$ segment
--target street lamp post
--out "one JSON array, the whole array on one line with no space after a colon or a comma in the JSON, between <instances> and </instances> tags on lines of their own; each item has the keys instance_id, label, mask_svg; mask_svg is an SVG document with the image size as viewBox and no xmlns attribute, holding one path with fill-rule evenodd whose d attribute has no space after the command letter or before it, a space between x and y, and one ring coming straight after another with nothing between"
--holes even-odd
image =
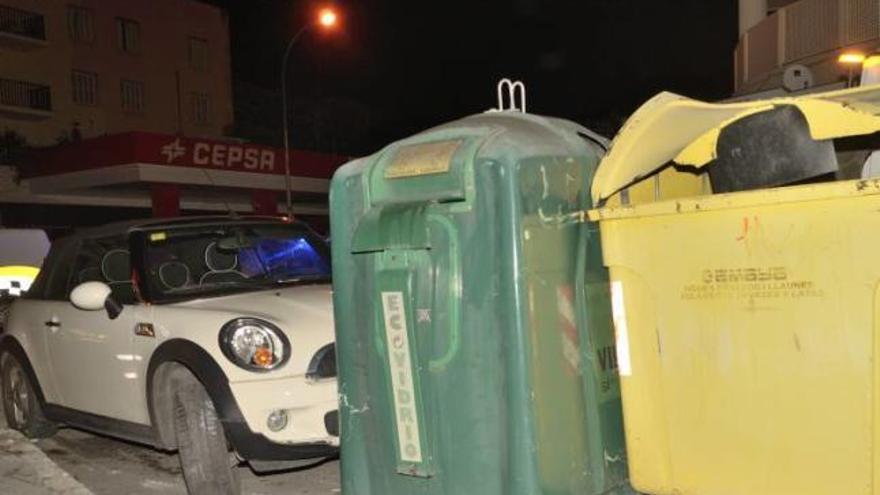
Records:
<instances>
[{"instance_id":1,"label":"street lamp post","mask_svg":"<svg viewBox=\"0 0 880 495\"><path fill-rule=\"evenodd\" d=\"M287 98L287 86L286 82L287 68L287 64L291 50L296 43L311 26L307 24L297 32L291 39L287 46L282 63L281 81L282 95L283 131L284 163L285 176L286 212L289 217L292 216L291 177L290 170L289 147L288 115Z\"/></svg>"},{"instance_id":2,"label":"street lamp post","mask_svg":"<svg viewBox=\"0 0 880 495\"><path fill-rule=\"evenodd\" d=\"M282 106L283 126L283 135L285 178L286 212L289 217L292 217L291 178L290 167L287 92L287 66L290 53L295 45L303 35L314 26L310 23L302 27L290 40L287 46L283 57L281 73ZM325 8L320 11L318 16L317 23L322 27L326 29L330 29L336 24L337 18L336 12L329 8Z\"/></svg>"}]
</instances>

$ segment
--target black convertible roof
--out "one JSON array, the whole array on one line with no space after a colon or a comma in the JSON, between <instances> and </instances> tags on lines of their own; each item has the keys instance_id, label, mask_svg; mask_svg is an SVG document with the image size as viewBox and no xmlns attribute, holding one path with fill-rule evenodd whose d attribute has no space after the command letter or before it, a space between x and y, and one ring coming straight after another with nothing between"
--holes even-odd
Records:
<instances>
[{"instance_id":1,"label":"black convertible roof","mask_svg":"<svg viewBox=\"0 0 880 495\"><path fill-rule=\"evenodd\" d=\"M47 256L43 263L43 268L31 288L36 293L46 290L47 280L55 270L54 265L65 256L68 250L76 246L84 240L117 235L123 235L134 231L199 227L204 226L255 224L264 224L273 223L281 225L288 224L298 225L310 229L308 225L302 222L274 216L254 216L215 215L211 216L197 216L179 217L167 219L148 219L132 220L110 223L99 226L80 229L54 240Z\"/></svg>"},{"instance_id":2,"label":"black convertible roof","mask_svg":"<svg viewBox=\"0 0 880 495\"><path fill-rule=\"evenodd\" d=\"M214 215L210 216L194 216L159 219L147 219L129 220L110 223L99 226L79 229L59 239L65 241L88 238L104 237L118 235L137 230L146 230L169 229L185 227L194 227L227 224L276 223L281 224L288 223L301 224L301 222L273 216L245 216Z\"/></svg>"}]
</instances>

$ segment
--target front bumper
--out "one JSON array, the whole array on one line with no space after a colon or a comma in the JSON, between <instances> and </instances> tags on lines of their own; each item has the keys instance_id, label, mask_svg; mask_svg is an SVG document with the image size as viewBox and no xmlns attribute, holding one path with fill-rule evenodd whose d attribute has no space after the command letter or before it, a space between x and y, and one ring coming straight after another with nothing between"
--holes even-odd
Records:
<instances>
[{"instance_id":1,"label":"front bumper","mask_svg":"<svg viewBox=\"0 0 880 495\"><path fill-rule=\"evenodd\" d=\"M241 457L248 460L290 460L333 456L339 451L338 425L333 423L338 405L336 379L313 382L301 376L290 378L229 383L230 390L240 412L239 418L221 418L232 443ZM288 421L286 427L275 433L267 427L267 419L272 411L283 410L287 413Z\"/></svg>"}]
</instances>

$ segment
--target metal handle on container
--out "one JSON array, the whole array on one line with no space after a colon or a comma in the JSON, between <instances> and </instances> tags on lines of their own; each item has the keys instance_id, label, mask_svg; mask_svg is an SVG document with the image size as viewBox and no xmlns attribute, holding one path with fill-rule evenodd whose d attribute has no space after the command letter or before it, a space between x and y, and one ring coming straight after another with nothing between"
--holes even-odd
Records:
<instances>
[{"instance_id":1,"label":"metal handle on container","mask_svg":"<svg viewBox=\"0 0 880 495\"><path fill-rule=\"evenodd\" d=\"M429 215L427 220L436 222L447 234L449 241L449 279L446 285L449 291L447 298L449 305L449 313L448 318L449 322L448 331L449 342L445 354L429 361L429 370L433 372L440 372L445 370L458 353L461 345L461 338L460 303L462 294L459 244L456 227L448 218L438 215Z\"/></svg>"}]
</instances>

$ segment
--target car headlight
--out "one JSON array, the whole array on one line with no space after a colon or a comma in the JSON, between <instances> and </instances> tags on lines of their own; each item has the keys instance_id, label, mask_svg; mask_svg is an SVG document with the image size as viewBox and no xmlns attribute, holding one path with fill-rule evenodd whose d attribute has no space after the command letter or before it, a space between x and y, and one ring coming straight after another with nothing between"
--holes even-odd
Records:
<instances>
[{"instance_id":1,"label":"car headlight","mask_svg":"<svg viewBox=\"0 0 880 495\"><path fill-rule=\"evenodd\" d=\"M238 318L225 324L220 331L219 341L222 352L231 361L240 367L250 371L261 372L269 371L278 368L286 362L290 355L290 344L287 338L279 328L269 322L254 318Z\"/></svg>"}]
</instances>

